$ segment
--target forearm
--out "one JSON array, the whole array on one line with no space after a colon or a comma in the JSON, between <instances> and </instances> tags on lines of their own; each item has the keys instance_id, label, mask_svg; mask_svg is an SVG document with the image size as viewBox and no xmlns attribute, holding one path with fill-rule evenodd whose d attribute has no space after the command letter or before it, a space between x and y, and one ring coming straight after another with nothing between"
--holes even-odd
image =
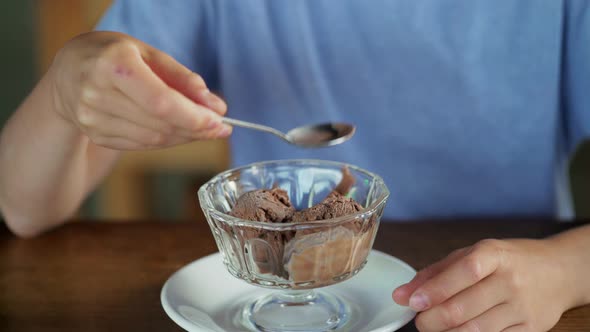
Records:
<instances>
[{"instance_id":1,"label":"forearm","mask_svg":"<svg viewBox=\"0 0 590 332\"><path fill-rule=\"evenodd\" d=\"M20 236L32 236L61 223L75 212L84 198L107 174L122 150L145 150L163 148L191 142L195 140L228 137L232 127L221 122L227 108L224 102L208 90L202 78L167 55L137 40L123 34L110 32L91 32L72 39L57 54L49 71L9 121L0 136L0 209L9 227Z\"/></svg>"},{"instance_id":2,"label":"forearm","mask_svg":"<svg viewBox=\"0 0 590 332\"><path fill-rule=\"evenodd\" d=\"M31 236L61 223L75 212L89 191L93 189L117 158L118 151L103 149L93 144L73 125L58 115L52 93L51 71L40 82L7 123L0 137L0 209L10 229L22 236Z\"/></svg>"},{"instance_id":3,"label":"forearm","mask_svg":"<svg viewBox=\"0 0 590 332\"><path fill-rule=\"evenodd\" d=\"M571 307L590 304L590 282L588 281L590 277L590 225L586 225L556 235L548 239L555 250L556 257L560 260L561 266L555 266L555 268L560 268L567 274L568 288L573 290Z\"/></svg>"}]
</instances>

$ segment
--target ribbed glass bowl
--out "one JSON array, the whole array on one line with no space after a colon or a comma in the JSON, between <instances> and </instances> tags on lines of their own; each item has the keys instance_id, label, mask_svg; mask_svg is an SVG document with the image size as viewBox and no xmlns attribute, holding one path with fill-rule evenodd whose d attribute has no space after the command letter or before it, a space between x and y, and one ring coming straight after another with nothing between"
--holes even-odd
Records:
<instances>
[{"instance_id":1,"label":"ribbed glass bowl","mask_svg":"<svg viewBox=\"0 0 590 332\"><path fill-rule=\"evenodd\" d=\"M199 189L199 202L209 224L228 271L233 275L250 283L264 287L286 290L263 299L252 302L244 313L244 319L250 321L249 328L253 330L266 331L319 331L341 326L346 322L346 305L337 299L311 291L302 291L330 285L348 279L360 271L365 264L373 243L389 192L381 177L353 165L330 161L316 160L281 160L255 163L223 172L214 177ZM341 181L343 167L347 167L356 181L347 195L357 201L364 208L359 212L333 219L292 223L268 223L239 219L228 214L242 193L257 189L279 187L287 192L295 208L299 210L313 206L323 200ZM292 311L281 318L268 306L273 304L282 307L296 306L303 310L302 301L330 307L338 313L329 313L326 326L306 324L314 319L308 317L305 324L301 326L301 316L294 316L296 320L290 324L284 322L290 315L307 314ZM266 322L270 318L281 322ZM319 317L320 324L326 317ZM265 317L265 307L268 312Z\"/></svg>"}]
</instances>

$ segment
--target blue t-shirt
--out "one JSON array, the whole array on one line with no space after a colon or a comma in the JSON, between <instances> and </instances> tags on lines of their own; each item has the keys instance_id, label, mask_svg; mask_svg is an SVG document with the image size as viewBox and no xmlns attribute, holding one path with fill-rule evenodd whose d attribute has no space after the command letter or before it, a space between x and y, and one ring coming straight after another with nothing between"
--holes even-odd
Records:
<instances>
[{"instance_id":1,"label":"blue t-shirt","mask_svg":"<svg viewBox=\"0 0 590 332\"><path fill-rule=\"evenodd\" d=\"M538 0L374 1L188 0L163 1L117 0L96 29L122 31L166 52L205 78L211 88L222 93L229 106L228 115L239 119L271 125L285 131L298 125L331 121L346 121L357 125L357 132L351 141L336 147L314 150L293 147L268 134L236 128L231 138L233 162L237 165L269 159L314 158L343 161L358 165L383 176L391 191L386 217L402 220L434 217L508 216L569 216L565 162L579 142L590 134L590 0Z\"/></svg>"}]
</instances>

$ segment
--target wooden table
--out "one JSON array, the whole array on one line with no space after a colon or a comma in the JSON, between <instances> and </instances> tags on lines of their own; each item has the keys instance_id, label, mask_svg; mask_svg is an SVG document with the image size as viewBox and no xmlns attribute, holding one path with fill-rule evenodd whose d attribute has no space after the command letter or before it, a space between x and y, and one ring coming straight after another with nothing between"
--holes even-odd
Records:
<instances>
[{"instance_id":1,"label":"wooden table","mask_svg":"<svg viewBox=\"0 0 590 332\"><path fill-rule=\"evenodd\" d=\"M179 223L162 222L112 223L85 221L75 222L33 239L17 239L0 224L0 331L183 331L167 317L160 304L159 296L162 285L172 273L187 263L216 251L216 247L207 224L202 221ZM453 249L469 245L485 237L543 237L571 226L543 220L523 221L432 222L382 224L374 248L396 256L418 269L444 256ZM553 331L590 331L590 305L566 312ZM400 331L416 331L412 323Z\"/></svg>"}]
</instances>

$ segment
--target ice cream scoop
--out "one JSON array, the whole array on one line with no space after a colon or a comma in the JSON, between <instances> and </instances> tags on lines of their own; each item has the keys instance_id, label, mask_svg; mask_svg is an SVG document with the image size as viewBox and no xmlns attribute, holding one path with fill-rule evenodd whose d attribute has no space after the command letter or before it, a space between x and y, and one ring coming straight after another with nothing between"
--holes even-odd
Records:
<instances>
[{"instance_id":1,"label":"ice cream scoop","mask_svg":"<svg viewBox=\"0 0 590 332\"><path fill-rule=\"evenodd\" d=\"M273 134L279 137L288 143L303 147L312 148L322 147L336 145L344 142L351 138L355 132L355 126L347 123L328 123L307 125L294 128L287 132L286 134L274 128L267 126L225 117L221 121L227 124L261 131Z\"/></svg>"}]
</instances>

